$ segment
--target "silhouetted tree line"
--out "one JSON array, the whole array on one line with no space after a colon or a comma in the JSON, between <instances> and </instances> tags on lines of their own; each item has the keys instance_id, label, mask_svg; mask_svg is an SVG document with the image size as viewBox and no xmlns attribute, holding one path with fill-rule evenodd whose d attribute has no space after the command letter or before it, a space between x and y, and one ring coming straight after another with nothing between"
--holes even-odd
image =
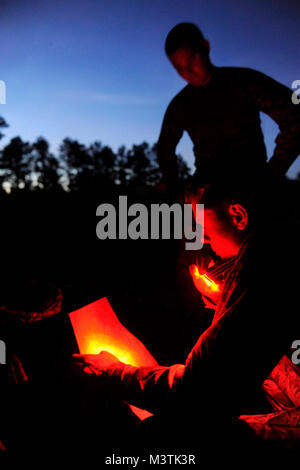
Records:
<instances>
[{"instance_id":1,"label":"silhouetted tree line","mask_svg":"<svg viewBox=\"0 0 300 470\"><path fill-rule=\"evenodd\" d=\"M147 205L153 202L161 203L166 201L164 194L155 189L161 181L161 174L156 154L156 147L145 142L130 148L120 147L116 152L97 141L88 146L69 138L64 139L56 156L51 152L47 141L40 137L33 143L25 142L19 137L14 137L0 151L0 230L1 263L0 278L15 278L39 279L44 277L60 286L70 285L72 289L72 306L78 296L78 306L98 298L102 295L117 295L119 301L124 296L124 304L130 306L132 317L134 308L132 303L135 298L137 316L159 298L163 305L162 309L152 307L157 312L170 310L170 316L174 318L174 309L166 283L172 284L178 241L162 240L99 240L96 235L96 226L100 219L96 215L97 206L104 202L113 203L117 210L119 194L128 195L128 203L141 202ZM290 218L299 218L300 179L289 181L286 189ZM182 158L178 157L182 186L189 175L189 171ZM0 130L4 132L7 125L4 119L0 117ZM155 285L158 294L154 295Z\"/></svg>"},{"instance_id":2,"label":"silhouetted tree line","mask_svg":"<svg viewBox=\"0 0 300 470\"><path fill-rule=\"evenodd\" d=\"M164 202L165 196L155 189L161 181L161 175L156 155L156 146L145 143L127 148L123 146L115 152L109 147L96 142L88 146L69 138L64 139L56 156L51 152L48 141L40 137L33 143L25 142L21 137L14 137L0 151L0 259L1 263L0 278L2 294L11 288L13 297L17 298L16 286L26 280L49 281L60 287L63 293L63 310L69 312L104 296L108 296L120 319L144 341L149 334L149 341L160 344L162 360L170 355L170 346L166 347L165 336L170 335L175 339L182 331L176 321L176 300L172 295L175 253L177 244L169 240L99 240L96 235L96 226L99 219L96 215L96 207L103 202L113 202L116 208L119 194L127 194L130 202ZM181 182L185 181L189 174L188 166L178 157ZM160 324L159 331L154 336L149 333L152 324ZM0 130L4 132L7 125L4 119L0 118ZM0 305L4 305L4 301L0 296Z\"/></svg>"},{"instance_id":3,"label":"silhouetted tree line","mask_svg":"<svg viewBox=\"0 0 300 470\"><path fill-rule=\"evenodd\" d=\"M164 202L164 196L154 188L161 182L161 175L156 155L156 147L145 142L127 149L123 145L116 152L98 142L87 146L69 138L64 139L56 156L51 152L47 141L40 137L33 143L24 142L20 137L14 137L0 151L0 260L2 268L0 272L1 293L5 293L9 285L15 296L15 286L18 280L44 280L52 282L62 289L64 301L63 311L69 312L104 296L108 297L122 322L146 344L162 364L182 362L210 313L206 308L199 314L199 299L195 290L183 312L176 296L177 286L175 276L179 240L150 240L113 239L99 240L96 235L96 226L99 220L96 214L96 207L103 202L113 202L116 208L119 193L129 195L129 202ZM299 179L287 181L286 196L291 219L299 219L300 184ZM182 158L178 157L182 185L190 173ZM4 119L0 117L0 140L7 125ZM183 327L182 315L188 315L188 325Z\"/></svg>"},{"instance_id":4,"label":"silhouetted tree line","mask_svg":"<svg viewBox=\"0 0 300 470\"><path fill-rule=\"evenodd\" d=\"M99 240L96 235L96 225L99 220L96 216L96 207L103 202L113 203L117 208L119 194L126 194L131 202L142 202L149 205L152 201L165 202L165 196L157 188L162 179L156 153L156 147L145 142L128 148L121 146L116 152L99 142L85 145L76 140L65 137L56 155L51 151L48 141L41 137L32 143L24 141L21 137L14 137L0 149L0 218L2 230L0 231L1 263L5 267L0 273L0 282L11 278L13 286L16 279L47 279L62 287L64 293L70 291L71 306L67 310L87 303L104 295L117 294L118 299L132 291L136 299L148 298L148 286L157 280L158 290L163 283L158 281L158 272L163 272L161 262L169 269L173 255L173 245L149 240L145 243L129 240ZM179 155L180 178L183 183L189 175L188 167ZM8 124L0 117L0 140ZM116 276L116 266L121 266L125 275ZM141 261L147 266L144 275L140 277Z\"/></svg>"},{"instance_id":5,"label":"silhouetted tree line","mask_svg":"<svg viewBox=\"0 0 300 470\"><path fill-rule=\"evenodd\" d=\"M34 143L24 142L20 136L11 139L9 143L0 150L0 187L9 192L24 189L31 191L41 190L49 192L58 191L82 191L97 192L106 189L112 189L117 186L124 191L143 186L154 187L160 183L162 178L157 159L156 144L152 146L145 142L138 145L133 145L129 150L123 145L115 152L109 147L97 141L88 146L69 138L65 138L59 148L57 156L50 152L49 144L45 138L39 136ZM179 177L183 182L190 174L189 168L179 154L178 159ZM4 129L7 125L4 119L0 117L0 128ZM4 134L0 132L0 140Z\"/></svg>"}]
</instances>

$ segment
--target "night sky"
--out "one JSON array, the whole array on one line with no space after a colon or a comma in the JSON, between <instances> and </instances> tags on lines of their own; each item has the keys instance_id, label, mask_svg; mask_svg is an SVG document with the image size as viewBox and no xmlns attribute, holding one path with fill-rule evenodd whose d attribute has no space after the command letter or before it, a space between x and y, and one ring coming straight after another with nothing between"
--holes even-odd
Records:
<instances>
[{"instance_id":1,"label":"night sky","mask_svg":"<svg viewBox=\"0 0 300 470\"><path fill-rule=\"evenodd\" d=\"M163 49L165 36L177 22L188 21L196 23L210 41L212 62L216 65L244 66L260 70L290 87L294 80L300 79L300 2L295 0L254 0L250 1L232 0L228 1L214 0L66 0L62 1L0 0L0 20L1 58L0 79L7 83L7 103L0 106L0 113L10 125L1 144L7 144L9 139L17 135L31 142L39 136L45 137L51 144L51 149L55 152L63 138L67 136L88 144L97 140L116 149L123 144L129 146L146 141L152 144L157 141L164 112L170 100L185 84L168 62ZM269 156L271 156L278 126L263 114L262 124ZM192 145L186 135L178 147L178 152L182 154L193 169ZM294 176L300 171L300 157L288 174Z\"/></svg>"}]
</instances>

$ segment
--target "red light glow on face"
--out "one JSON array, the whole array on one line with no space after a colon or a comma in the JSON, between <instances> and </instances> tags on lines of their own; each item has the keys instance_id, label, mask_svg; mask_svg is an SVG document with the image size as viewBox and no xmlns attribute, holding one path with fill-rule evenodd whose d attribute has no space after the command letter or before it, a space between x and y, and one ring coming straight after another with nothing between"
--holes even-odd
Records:
<instances>
[{"instance_id":1,"label":"red light glow on face","mask_svg":"<svg viewBox=\"0 0 300 470\"><path fill-rule=\"evenodd\" d=\"M193 86L202 86L206 84L209 80L211 76L210 66L206 56L194 51L188 47L181 47L171 54L170 59L172 64L175 68L181 77Z\"/></svg>"}]
</instances>

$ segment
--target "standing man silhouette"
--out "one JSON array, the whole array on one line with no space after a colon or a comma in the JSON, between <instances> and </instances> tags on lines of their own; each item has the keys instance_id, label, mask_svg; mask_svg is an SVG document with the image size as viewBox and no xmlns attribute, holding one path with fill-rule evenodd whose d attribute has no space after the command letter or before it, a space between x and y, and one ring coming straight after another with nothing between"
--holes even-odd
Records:
<instances>
[{"instance_id":1,"label":"standing man silhouette","mask_svg":"<svg viewBox=\"0 0 300 470\"><path fill-rule=\"evenodd\" d=\"M157 147L159 161L165 184L170 191L176 189L177 169L175 149L185 130L193 141L197 180L205 184L219 178L242 176L255 179L268 173L282 178L300 153L300 106L295 106L291 100L292 92L288 88L262 73L252 69L237 67L218 67L212 64L209 54L210 49L209 44L197 26L191 23L179 23L169 33L165 42L165 49L167 56L178 73L188 83L171 101L165 114ZM259 117L260 110L270 116L279 125L279 133L276 139L276 145L273 155L267 165L267 155Z\"/></svg>"}]
</instances>

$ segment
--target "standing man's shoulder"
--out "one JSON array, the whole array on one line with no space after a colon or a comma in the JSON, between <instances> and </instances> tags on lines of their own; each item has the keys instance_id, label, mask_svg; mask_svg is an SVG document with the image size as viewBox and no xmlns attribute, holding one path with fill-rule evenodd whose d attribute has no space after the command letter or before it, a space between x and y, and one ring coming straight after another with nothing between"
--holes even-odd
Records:
<instances>
[{"instance_id":1,"label":"standing man's shoulder","mask_svg":"<svg viewBox=\"0 0 300 470\"><path fill-rule=\"evenodd\" d=\"M235 80L252 81L258 80L264 78L271 79L271 77L255 69L250 68L246 67L241 67L225 66L223 67L217 67L217 71L218 75L231 79Z\"/></svg>"},{"instance_id":2,"label":"standing man's shoulder","mask_svg":"<svg viewBox=\"0 0 300 470\"><path fill-rule=\"evenodd\" d=\"M164 118L166 122L171 122L176 121L176 123L182 123L186 114L187 107L191 101L191 86L187 85L178 93L174 96L167 107Z\"/></svg>"},{"instance_id":3,"label":"standing man's shoulder","mask_svg":"<svg viewBox=\"0 0 300 470\"><path fill-rule=\"evenodd\" d=\"M191 85L188 84L175 95L170 102L168 106L168 108L174 108L182 106L186 103L187 98L191 95L192 91L192 89Z\"/></svg>"},{"instance_id":4,"label":"standing man's shoulder","mask_svg":"<svg viewBox=\"0 0 300 470\"><path fill-rule=\"evenodd\" d=\"M286 86L264 73L255 69L243 67L220 67L219 74L222 75L221 80L226 88L226 85L240 95L249 97L253 102L257 104L260 110L269 114L276 102L289 103L291 100L291 90Z\"/></svg>"},{"instance_id":5,"label":"standing man's shoulder","mask_svg":"<svg viewBox=\"0 0 300 470\"><path fill-rule=\"evenodd\" d=\"M244 67L218 67L218 73L229 80L233 80L233 83L238 81L245 84L250 86L261 85L267 85L271 86L272 84L276 86L276 85L286 89L286 87L265 73L262 72L255 69Z\"/></svg>"},{"instance_id":6,"label":"standing man's shoulder","mask_svg":"<svg viewBox=\"0 0 300 470\"><path fill-rule=\"evenodd\" d=\"M255 69L247 67L227 66L224 66L220 67L216 67L217 73L222 73L227 75L236 76L246 76L259 74L263 73Z\"/></svg>"}]
</instances>

